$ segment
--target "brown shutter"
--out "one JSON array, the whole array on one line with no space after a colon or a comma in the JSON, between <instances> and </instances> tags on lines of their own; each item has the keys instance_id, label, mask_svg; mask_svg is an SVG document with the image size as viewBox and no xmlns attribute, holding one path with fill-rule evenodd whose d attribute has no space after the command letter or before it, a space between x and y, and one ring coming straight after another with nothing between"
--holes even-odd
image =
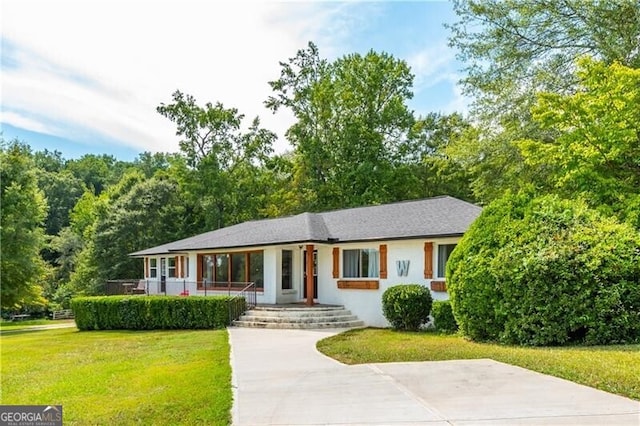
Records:
<instances>
[{"instance_id":1,"label":"brown shutter","mask_svg":"<svg viewBox=\"0 0 640 426\"><path fill-rule=\"evenodd\" d=\"M144 259L144 277L147 278L148 278L150 274L149 269L149 259L150 258L146 257Z\"/></svg>"},{"instance_id":2,"label":"brown shutter","mask_svg":"<svg viewBox=\"0 0 640 426\"><path fill-rule=\"evenodd\" d=\"M333 278L339 278L339 248L334 246L333 251Z\"/></svg>"},{"instance_id":3,"label":"brown shutter","mask_svg":"<svg viewBox=\"0 0 640 426\"><path fill-rule=\"evenodd\" d=\"M424 247L424 278L430 279L433 278L433 242L425 242Z\"/></svg>"},{"instance_id":4,"label":"brown shutter","mask_svg":"<svg viewBox=\"0 0 640 426\"><path fill-rule=\"evenodd\" d=\"M379 248L380 257L379 262L379 267L380 269L379 274L379 278L384 279L386 279L388 274L387 271L387 245L385 244L381 244Z\"/></svg>"},{"instance_id":5,"label":"brown shutter","mask_svg":"<svg viewBox=\"0 0 640 426\"><path fill-rule=\"evenodd\" d=\"M196 267L197 271L196 280L198 284L198 288L202 286L201 281L202 283L202 269L203 257L201 254L197 254L196 260L197 264Z\"/></svg>"}]
</instances>

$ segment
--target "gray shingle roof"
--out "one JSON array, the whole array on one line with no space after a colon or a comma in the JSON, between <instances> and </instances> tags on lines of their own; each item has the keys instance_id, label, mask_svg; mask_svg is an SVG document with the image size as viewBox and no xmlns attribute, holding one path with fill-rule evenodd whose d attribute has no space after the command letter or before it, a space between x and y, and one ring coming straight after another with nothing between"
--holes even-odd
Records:
<instances>
[{"instance_id":1,"label":"gray shingle roof","mask_svg":"<svg viewBox=\"0 0 640 426\"><path fill-rule=\"evenodd\" d=\"M481 212L481 208L470 203L447 196L420 200L408 201L383 205L353 208L319 213L304 213L294 216L246 222L133 253L132 256L141 256L191 250L214 249L226 249L246 247L298 243L329 243L405 239L410 238L456 236L462 235Z\"/></svg>"}]
</instances>

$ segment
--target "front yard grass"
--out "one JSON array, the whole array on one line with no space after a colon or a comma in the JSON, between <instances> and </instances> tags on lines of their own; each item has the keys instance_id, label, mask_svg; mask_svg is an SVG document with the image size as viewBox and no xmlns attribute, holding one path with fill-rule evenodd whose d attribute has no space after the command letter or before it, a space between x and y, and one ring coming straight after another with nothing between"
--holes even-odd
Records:
<instances>
[{"instance_id":1,"label":"front yard grass","mask_svg":"<svg viewBox=\"0 0 640 426\"><path fill-rule=\"evenodd\" d=\"M491 359L558 377L630 398L640 400L640 345L551 347L533 348L471 342L459 336L438 334L433 332L399 332L387 329L360 329L350 331L318 341L317 347L321 352L346 364L421 361L432 361L466 359Z\"/></svg>"},{"instance_id":2,"label":"front yard grass","mask_svg":"<svg viewBox=\"0 0 640 426\"><path fill-rule=\"evenodd\" d=\"M4 320L0 321L0 330L12 330L34 326L47 325L58 325L68 323L74 323L74 319L63 320L37 319L32 320L28 320L12 321Z\"/></svg>"},{"instance_id":3,"label":"front yard grass","mask_svg":"<svg viewBox=\"0 0 640 426\"><path fill-rule=\"evenodd\" d=\"M226 330L170 331L101 331L81 332L69 328L54 330L10 333L0 336L1 372L1 404L24 404L63 405L64 424L202 424L229 425L232 399L228 336Z\"/></svg>"}]
</instances>

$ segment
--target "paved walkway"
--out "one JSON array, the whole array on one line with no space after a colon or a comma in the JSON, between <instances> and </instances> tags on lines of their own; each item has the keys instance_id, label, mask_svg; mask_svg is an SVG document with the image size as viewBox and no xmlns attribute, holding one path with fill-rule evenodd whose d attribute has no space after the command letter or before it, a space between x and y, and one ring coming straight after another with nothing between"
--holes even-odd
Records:
<instances>
[{"instance_id":1,"label":"paved walkway","mask_svg":"<svg viewBox=\"0 0 640 426\"><path fill-rule=\"evenodd\" d=\"M560 379L490 360L478 360L376 364L346 366L319 353L314 347L317 341L338 331L280 330L230 328L234 394L233 425L432 425L589 425L640 425L640 402L607 393Z\"/></svg>"}]
</instances>

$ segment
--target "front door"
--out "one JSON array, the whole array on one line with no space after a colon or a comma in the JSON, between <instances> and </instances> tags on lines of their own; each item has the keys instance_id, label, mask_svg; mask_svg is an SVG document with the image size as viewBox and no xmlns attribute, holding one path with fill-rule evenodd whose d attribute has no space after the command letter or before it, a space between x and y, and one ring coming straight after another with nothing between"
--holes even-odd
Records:
<instances>
[{"instance_id":1,"label":"front door","mask_svg":"<svg viewBox=\"0 0 640 426\"><path fill-rule=\"evenodd\" d=\"M318 299L318 289L317 266L317 250L314 250L313 255L313 276L314 296L313 294L314 299ZM307 299L307 287L306 283L307 275L307 264L306 249L303 252L303 281L302 285L303 289L303 299Z\"/></svg>"}]
</instances>

